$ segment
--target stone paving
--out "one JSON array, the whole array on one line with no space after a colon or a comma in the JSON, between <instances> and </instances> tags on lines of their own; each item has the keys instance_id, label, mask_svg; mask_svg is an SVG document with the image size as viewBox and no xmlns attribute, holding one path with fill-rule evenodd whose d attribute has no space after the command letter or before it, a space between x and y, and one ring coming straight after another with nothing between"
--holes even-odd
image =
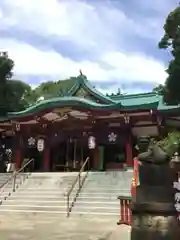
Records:
<instances>
[{"instance_id":1,"label":"stone paving","mask_svg":"<svg viewBox=\"0 0 180 240\"><path fill-rule=\"evenodd\" d=\"M92 217L88 219L87 217L74 216L68 219L63 216L52 215L34 214L10 214L0 214L0 239L5 240L119 240L121 239L126 240L130 240L130 227L124 225L120 226L117 225L115 219L106 219L102 220L102 218Z\"/></svg>"}]
</instances>

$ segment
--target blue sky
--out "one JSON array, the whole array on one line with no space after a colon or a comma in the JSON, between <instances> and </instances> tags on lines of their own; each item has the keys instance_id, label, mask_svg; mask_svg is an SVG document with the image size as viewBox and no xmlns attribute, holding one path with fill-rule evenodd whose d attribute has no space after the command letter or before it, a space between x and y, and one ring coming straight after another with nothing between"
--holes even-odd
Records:
<instances>
[{"instance_id":1,"label":"blue sky","mask_svg":"<svg viewBox=\"0 0 180 240\"><path fill-rule=\"evenodd\" d=\"M15 61L15 67L14 71L15 77L21 79L34 86L42 82L50 80L56 80L78 75L80 69L97 88L104 92L116 92L119 87L125 93L133 93L150 91L156 84L163 83L166 77L165 69L168 63L169 57L167 52L158 49L158 42L163 34L163 27L165 18L170 11L178 4L179 0L158 0L154 1L144 0L13 0L0 0L0 50L4 50L9 52L9 56Z\"/></svg>"}]
</instances>

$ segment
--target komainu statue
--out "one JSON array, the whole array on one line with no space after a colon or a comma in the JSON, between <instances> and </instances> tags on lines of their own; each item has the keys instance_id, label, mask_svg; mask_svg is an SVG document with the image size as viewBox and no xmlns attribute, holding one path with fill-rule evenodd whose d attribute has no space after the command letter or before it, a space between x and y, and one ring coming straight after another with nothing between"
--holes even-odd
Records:
<instances>
[{"instance_id":1,"label":"komainu statue","mask_svg":"<svg viewBox=\"0 0 180 240\"><path fill-rule=\"evenodd\" d=\"M180 239L180 227L177 220L177 213L174 205L175 203L175 196L173 186L174 179L173 178L174 176L171 169L169 164L170 160L167 154L155 143L150 141L149 137L141 137L139 143L139 150L140 152L138 158L140 164L139 167L139 180L140 184L136 187L136 199L133 200L132 205L132 221L131 240L141 240L139 239L154 240L176 240Z\"/></svg>"}]
</instances>

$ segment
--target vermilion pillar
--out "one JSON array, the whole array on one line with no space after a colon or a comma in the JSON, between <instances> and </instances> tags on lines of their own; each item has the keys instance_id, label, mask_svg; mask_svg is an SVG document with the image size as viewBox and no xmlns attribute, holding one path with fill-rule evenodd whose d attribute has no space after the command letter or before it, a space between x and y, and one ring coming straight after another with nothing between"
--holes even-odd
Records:
<instances>
[{"instance_id":1,"label":"vermilion pillar","mask_svg":"<svg viewBox=\"0 0 180 240\"><path fill-rule=\"evenodd\" d=\"M136 187L139 183L139 168L138 159L136 158L134 158L133 163L134 167L133 165L133 176L131 186L131 195L134 200L136 197Z\"/></svg>"},{"instance_id":2,"label":"vermilion pillar","mask_svg":"<svg viewBox=\"0 0 180 240\"><path fill-rule=\"evenodd\" d=\"M50 165L50 148L48 143L48 139L45 139L45 143L43 155L43 167L44 171L49 171Z\"/></svg>"},{"instance_id":3,"label":"vermilion pillar","mask_svg":"<svg viewBox=\"0 0 180 240\"><path fill-rule=\"evenodd\" d=\"M21 166L21 150L19 149L15 149L14 154L14 160L16 169L19 169Z\"/></svg>"},{"instance_id":4,"label":"vermilion pillar","mask_svg":"<svg viewBox=\"0 0 180 240\"><path fill-rule=\"evenodd\" d=\"M129 134L128 138L127 136L126 145L126 164L129 166L133 166L133 157L132 146L131 135Z\"/></svg>"},{"instance_id":5,"label":"vermilion pillar","mask_svg":"<svg viewBox=\"0 0 180 240\"><path fill-rule=\"evenodd\" d=\"M99 149L97 145L95 149L94 148L93 159L93 169L98 169L99 165Z\"/></svg>"},{"instance_id":6,"label":"vermilion pillar","mask_svg":"<svg viewBox=\"0 0 180 240\"><path fill-rule=\"evenodd\" d=\"M13 156L15 157L13 157L16 169L19 169L21 166L22 149L22 138L20 134L20 124L13 124L13 131L15 132L14 136L13 153L14 151Z\"/></svg>"}]
</instances>

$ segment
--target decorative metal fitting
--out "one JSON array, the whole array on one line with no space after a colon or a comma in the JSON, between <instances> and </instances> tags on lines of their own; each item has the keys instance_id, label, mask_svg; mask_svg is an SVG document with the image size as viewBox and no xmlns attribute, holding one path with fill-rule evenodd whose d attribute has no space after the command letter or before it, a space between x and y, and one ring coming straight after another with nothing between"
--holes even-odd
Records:
<instances>
[{"instance_id":1,"label":"decorative metal fitting","mask_svg":"<svg viewBox=\"0 0 180 240\"><path fill-rule=\"evenodd\" d=\"M124 115L124 120L125 124L129 124L130 120L130 116L126 113Z\"/></svg>"}]
</instances>

